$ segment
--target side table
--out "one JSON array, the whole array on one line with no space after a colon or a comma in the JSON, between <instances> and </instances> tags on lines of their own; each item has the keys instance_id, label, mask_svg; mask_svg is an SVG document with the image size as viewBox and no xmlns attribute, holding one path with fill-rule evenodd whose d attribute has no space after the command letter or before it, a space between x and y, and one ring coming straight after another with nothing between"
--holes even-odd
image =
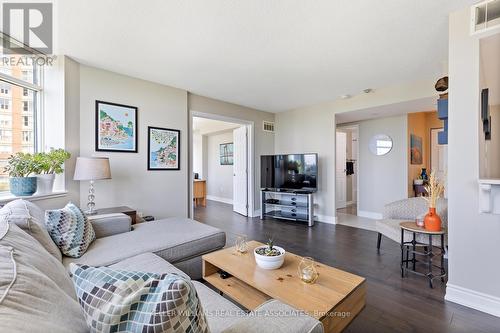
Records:
<instances>
[{"instance_id":1,"label":"side table","mask_svg":"<svg viewBox=\"0 0 500 333\"><path fill-rule=\"evenodd\" d=\"M430 231L416 225L416 222L400 222L401 232L401 274L404 279L404 272L410 272L418 275L428 277L430 288L433 288L433 280L439 278L440 278L443 283L447 274L445 269L444 262L445 249L444 242L445 231L443 228L439 231ZM424 243L416 241L416 234L421 234L428 238L428 243ZM440 246L433 246L432 240L435 235L440 236ZM416 266L417 263L425 264L426 272L417 271ZM405 231L412 234L412 241L404 241ZM433 258L439 256L441 264L437 265L433 262ZM417 246L424 249L423 251L417 250ZM422 257L422 260L417 259L416 256ZM413 264L410 269L409 263ZM434 253L433 248L438 251ZM411 253L411 258L408 257Z\"/></svg>"},{"instance_id":2,"label":"side table","mask_svg":"<svg viewBox=\"0 0 500 333\"><path fill-rule=\"evenodd\" d=\"M97 215L107 214L122 213L129 216L131 219L131 223L132 225L136 224L136 210L126 206L119 206L115 207L111 207L107 208L97 209Z\"/></svg>"}]
</instances>

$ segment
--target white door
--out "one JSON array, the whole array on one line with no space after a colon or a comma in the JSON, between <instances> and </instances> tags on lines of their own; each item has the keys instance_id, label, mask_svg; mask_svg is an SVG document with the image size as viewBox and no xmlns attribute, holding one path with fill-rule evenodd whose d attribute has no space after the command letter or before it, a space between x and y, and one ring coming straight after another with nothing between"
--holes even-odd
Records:
<instances>
[{"instance_id":1,"label":"white door","mask_svg":"<svg viewBox=\"0 0 500 333\"><path fill-rule=\"evenodd\" d=\"M436 175L440 180L446 184L447 165L448 157L448 145L438 145L438 133L444 130L441 128L439 129L431 129L431 171L434 171Z\"/></svg>"},{"instance_id":2,"label":"white door","mask_svg":"<svg viewBox=\"0 0 500 333\"><path fill-rule=\"evenodd\" d=\"M346 207L346 182L347 184L346 175L346 151L347 137L346 133L342 132L337 132L336 135L336 209L342 208Z\"/></svg>"},{"instance_id":3,"label":"white door","mask_svg":"<svg viewBox=\"0 0 500 333\"><path fill-rule=\"evenodd\" d=\"M248 192L247 187L247 178L247 127L243 126L233 131L233 198L233 211L248 217L248 201L247 196Z\"/></svg>"}]
</instances>

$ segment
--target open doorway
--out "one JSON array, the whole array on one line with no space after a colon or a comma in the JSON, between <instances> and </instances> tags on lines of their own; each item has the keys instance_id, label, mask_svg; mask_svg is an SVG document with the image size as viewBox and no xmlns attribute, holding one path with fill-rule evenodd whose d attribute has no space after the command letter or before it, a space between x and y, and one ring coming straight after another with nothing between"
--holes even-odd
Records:
<instances>
[{"instance_id":1,"label":"open doorway","mask_svg":"<svg viewBox=\"0 0 500 333\"><path fill-rule=\"evenodd\" d=\"M191 157L192 165L192 189L191 193L193 214L197 210L203 210L209 205L218 205L222 208L227 209L244 216L249 216L249 202L251 187L249 177L249 160L250 144L249 135L252 129L251 124L240 123L231 119L214 119L207 115L194 114L192 118L192 153Z\"/></svg>"},{"instance_id":2,"label":"open doorway","mask_svg":"<svg viewBox=\"0 0 500 333\"><path fill-rule=\"evenodd\" d=\"M357 125L343 127L338 127L336 131L336 207L338 213L353 215L357 215L358 191L358 145L359 129Z\"/></svg>"}]
</instances>

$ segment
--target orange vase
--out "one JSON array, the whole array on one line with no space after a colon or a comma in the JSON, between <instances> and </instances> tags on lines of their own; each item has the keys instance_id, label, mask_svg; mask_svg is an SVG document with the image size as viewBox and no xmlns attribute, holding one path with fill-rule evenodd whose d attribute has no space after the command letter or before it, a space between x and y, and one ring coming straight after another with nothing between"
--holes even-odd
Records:
<instances>
[{"instance_id":1,"label":"orange vase","mask_svg":"<svg viewBox=\"0 0 500 333\"><path fill-rule=\"evenodd\" d=\"M441 221L440 217L436 214L436 208L429 208L429 212L426 215L424 219L424 228L429 231L440 231L441 229Z\"/></svg>"}]
</instances>

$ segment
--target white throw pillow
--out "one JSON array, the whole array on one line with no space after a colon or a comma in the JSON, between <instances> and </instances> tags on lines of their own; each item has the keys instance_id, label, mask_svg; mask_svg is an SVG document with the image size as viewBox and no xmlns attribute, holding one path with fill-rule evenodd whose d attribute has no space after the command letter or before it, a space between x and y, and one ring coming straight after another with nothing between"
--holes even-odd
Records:
<instances>
[{"instance_id":1,"label":"white throw pillow","mask_svg":"<svg viewBox=\"0 0 500 333\"><path fill-rule=\"evenodd\" d=\"M47 231L44 220L44 212L36 205L28 201L22 199L18 199L7 204L0 209L0 216L4 217L10 223L14 223L33 237L51 254L59 261L62 262L62 256L60 251Z\"/></svg>"}]
</instances>

